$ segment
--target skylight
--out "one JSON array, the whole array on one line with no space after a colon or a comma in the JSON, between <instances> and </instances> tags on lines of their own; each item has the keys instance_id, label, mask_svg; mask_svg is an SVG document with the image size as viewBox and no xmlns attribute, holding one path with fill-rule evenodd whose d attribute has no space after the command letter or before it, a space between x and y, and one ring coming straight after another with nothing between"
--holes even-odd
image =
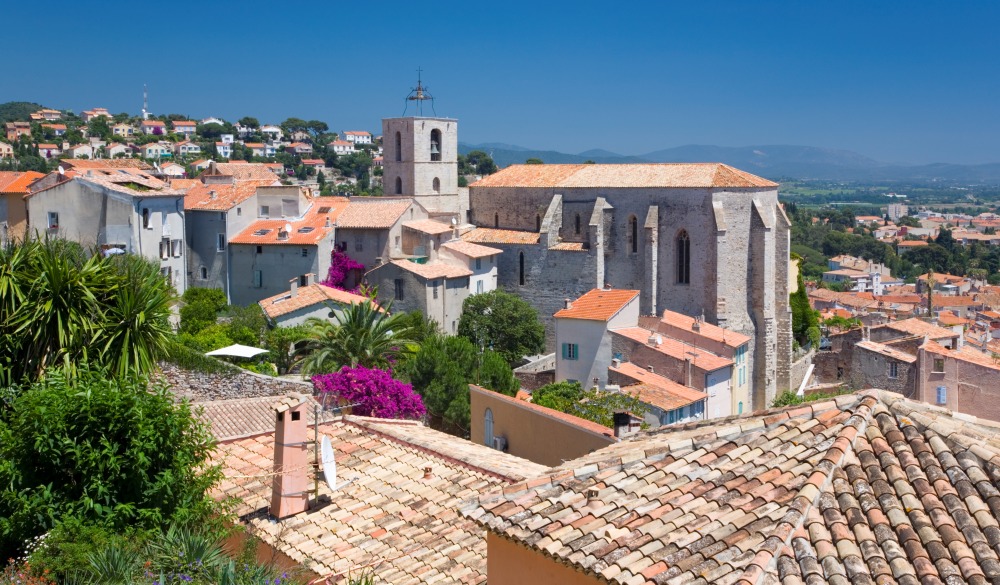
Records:
<instances>
[{"instance_id":1,"label":"skylight","mask_svg":"<svg viewBox=\"0 0 1000 585\"><path fill-rule=\"evenodd\" d=\"M330 212L332 208L330 207L320 207L318 211L318 213L322 214L326 214Z\"/></svg>"},{"instance_id":2,"label":"skylight","mask_svg":"<svg viewBox=\"0 0 1000 585\"><path fill-rule=\"evenodd\" d=\"M316 228L312 227L302 227L297 230L299 234L300 233L308 233L312 232Z\"/></svg>"},{"instance_id":3,"label":"skylight","mask_svg":"<svg viewBox=\"0 0 1000 585\"><path fill-rule=\"evenodd\" d=\"M254 237L255 236L264 236L268 234L273 230L269 229L260 229L253 232Z\"/></svg>"}]
</instances>

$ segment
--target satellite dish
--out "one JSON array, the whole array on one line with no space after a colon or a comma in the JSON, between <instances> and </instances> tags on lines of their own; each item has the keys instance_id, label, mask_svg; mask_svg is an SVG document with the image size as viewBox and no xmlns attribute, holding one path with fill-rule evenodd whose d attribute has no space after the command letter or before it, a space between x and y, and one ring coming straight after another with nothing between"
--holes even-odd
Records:
<instances>
[{"instance_id":1,"label":"satellite dish","mask_svg":"<svg viewBox=\"0 0 1000 585\"><path fill-rule=\"evenodd\" d=\"M290 223L286 223L284 227L284 231L287 233L289 233L292 231L292 227Z\"/></svg>"},{"instance_id":2,"label":"satellite dish","mask_svg":"<svg viewBox=\"0 0 1000 585\"><path fill-rule=\"evenodd\" d=\"M321 454L324 478L330 490L332 491L337 489L336 480L336 467L335 456L329 436L323 435L321 443Z\"/></svg>"},{"instance_id":3,"label":"satellite dish","mask_svg":"<svg viewBox=\"0 0 1000 585\"><path fill-rule=\"evenodd\" d=\"M457 219L453 217L451 219L451 223L453 226L457 225Z\"/></svg>"},{"instance_id":4,"label":"satellite dish","mask_svg":"<svg viewBox=\"0 0 1000 585\"><path fill-rule=\"evenodd\" d=\"M63 166L59 164L58 168L58 172L60 175L64 175L65 174L65 170Z\"/></svg>"}]
</instances>

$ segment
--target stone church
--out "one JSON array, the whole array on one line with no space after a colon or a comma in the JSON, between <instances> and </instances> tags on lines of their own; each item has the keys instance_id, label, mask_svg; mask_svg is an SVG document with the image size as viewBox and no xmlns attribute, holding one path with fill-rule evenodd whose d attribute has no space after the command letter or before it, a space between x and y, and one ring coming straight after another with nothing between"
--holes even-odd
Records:
<instances>
[{"instance_id":1,"label":"stone church","mask_svg":"<svg viewBox=\"0 0 1000 585\"><path fill-rule=\"evenodd\" d=\"M521 296L539 310L552 344L552 315L562 307L565 298L576 298L595 287L641 290L641 313L651 316L669 308L753 337L749 359L753 384L752 409L764 409L777 393L788 388L792 346L789 282L790 224L779 203L776 183L720 163L541 165L513 165L471 184L467 192L457 187L457 121L453 119L412 117L383 120L385 193L415 197L433 216L445 221L455 218L462 240L501 249L496 286Z\"/></svg>"}]
</instances>

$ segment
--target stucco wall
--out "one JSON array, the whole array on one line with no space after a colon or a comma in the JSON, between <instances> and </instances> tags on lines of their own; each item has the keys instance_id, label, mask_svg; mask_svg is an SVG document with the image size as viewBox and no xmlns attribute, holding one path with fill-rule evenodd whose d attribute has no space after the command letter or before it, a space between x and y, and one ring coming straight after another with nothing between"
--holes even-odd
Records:
<instances>
[{"instance_id":1,"label":"stucco wall","mask_svg":"<svg viewBox=\"0 0 1000 585\"><path fill-rule=\"evenodd\" d=\"M230 267L232 274L230 281L231 304L244 306L289 290L291 279L310 273L315 274L319 281L326 277L330 262L330 251L332 247L332 236L313 246L283 245L261 245L262 254L256 254L257 245L235 244L229 245ZM261 287L254 286L254 273L257 269L261 271ZM302 248L309 250L307 256L302 255Z\"/></svg>"},{"instance_id":2,"label":"stucco wall","mask_svg":"<svg viewBox=\"0 0 1000 585\"><path fill-rule=\"evenodd\" d=\"M585 574L560 563L538 552L487 531L486 535L487 545L487 575L490 585L517 585L540 584L580 585L593 585L603 583L600 579Z\"/></svg>"},{"instance_id":3,"label":"stucco wall","mask_svg":"<svg viewBox=\"0 0 1000 585\"><path fill-rule=\"evenodd\" d=\"M921 350L918 355L917 399L932 404L937 404L937 386L946 386L946 403L942 405L951 410L994 421L1000 421L1000 371L994 368L966 361L961 361L945 356ZM934 358L944 359L944 373L934 372Z\"/></svg>"},{"instance_id":4,"label":"stucco wall","mask_svg":"<svg viewBox=\"0 0 1000 585\"><path fill-rule=\"evenodd\" d=\"M471 441L481 444L485 443L484 429L486 409L491 409L493 416L493 437L506 437L508 444L508 453L544 465L556 466L567 460L576 458L611 444L616 439L578 427L554 417L500 398L493 393L470 386Z\"/></svg>"}]
</instances>

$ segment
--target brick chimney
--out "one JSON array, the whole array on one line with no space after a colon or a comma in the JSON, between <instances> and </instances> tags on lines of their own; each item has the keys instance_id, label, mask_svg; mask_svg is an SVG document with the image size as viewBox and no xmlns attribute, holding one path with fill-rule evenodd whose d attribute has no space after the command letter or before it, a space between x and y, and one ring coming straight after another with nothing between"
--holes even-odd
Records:
<instances>
[{"instance_id":1,"label":"brick chimney","mask_svg":"<svg viewBox=\"0 0 1000 585\"><path fill-rule=\"evenodd\" d=\"M279 519L297 514L308 509L309 482L308 478L309 462L309 447L310 443L307 439L307 413L308 399L300 393L290 393L274 405L276 421L274 441L274 475L269 513Z\"/></svg>"}]
</instances>

